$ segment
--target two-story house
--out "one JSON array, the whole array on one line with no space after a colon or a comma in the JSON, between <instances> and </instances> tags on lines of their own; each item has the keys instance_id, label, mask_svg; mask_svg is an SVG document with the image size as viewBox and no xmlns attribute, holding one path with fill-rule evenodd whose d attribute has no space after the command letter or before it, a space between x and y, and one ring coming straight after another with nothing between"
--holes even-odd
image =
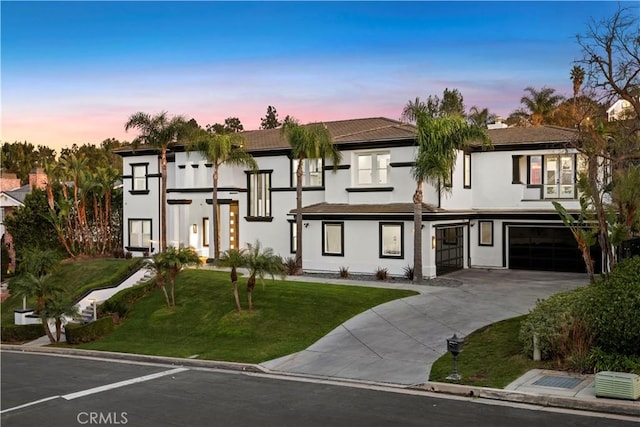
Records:
<instances>
[{"instance_id":1,"label":"two-story house","mask_svg":"<svg viewBox=\"0 0 640 427\"><path fill-rule=\"evenodd\" d=\"M550 201L559 199L568 210L578 210L576 179L581 159L568 143L575 136L572 130L547 126L528 128L488 129L494 148L484 152L479 146L459 153L449 190L441 194L432 186L425 184L422 229L424 276L433 277L456 269L470 267L584 271L582 257L570 232L563 226ZM336 170L320 159L304 160L303 206L301 214L303 221L304 269L310 271L336 271L347 266L352 273L371 273L379 267L387 268L390 274L400 275L413 259L413 210L412 197L416 187L411 171L417 148L414 127L387 118L366 118L325 123L344 158ZM297 161L290 158L290 150L279 129L243 132L247 148L259 165L259 171L223 166L220 171L218 194L221 226L221 250L241 247L258 239L284 257L295 255L295 194ZM212 166L196 152L186 152L183 146L177 146L169 153L167 200L167 244L192 246L204 257L212 257ZM124 249L139 254L156 252L161 200L158 152L152 149L119 150L124 162Z\"/></svg>"}]
</instances>

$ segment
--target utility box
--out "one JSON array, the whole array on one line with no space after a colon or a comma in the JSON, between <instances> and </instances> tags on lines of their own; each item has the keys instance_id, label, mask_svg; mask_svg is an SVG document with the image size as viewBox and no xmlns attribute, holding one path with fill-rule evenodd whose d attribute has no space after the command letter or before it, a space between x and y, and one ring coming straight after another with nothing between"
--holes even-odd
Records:
<instances>
[{"instance_id":1,"label":"utility box","mask_svg":"<svg viewBox=\"0 0 640 427\"><path fill-rule=\"evenodd\" d=\"M597 397L606 397L622 399L636 400L640 398L640 376L635 374L607 371L603 371L596 374L595 379L595 393Z\"/></svg>"}]
</instances>

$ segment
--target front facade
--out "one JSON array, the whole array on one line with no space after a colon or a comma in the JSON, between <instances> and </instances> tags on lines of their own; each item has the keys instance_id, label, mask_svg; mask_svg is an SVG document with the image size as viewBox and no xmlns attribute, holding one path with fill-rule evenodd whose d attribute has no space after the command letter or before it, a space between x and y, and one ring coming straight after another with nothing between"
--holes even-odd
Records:
<instances>
[{"instance_id":1,"label":"front facade","mask_svg":"<svg viewBox=\"0 0 640 427\"><path fill-rule=\"evenodd\" d=\"M576 151L566 148L574 133L566 129L542 126L533 128L513 128L488 130L494 149L487 151L474 148L458 154L458 161L447 192L440 194L431 186L425 183L422 228L424 276L434 277L456 269L472 267L584 271L581 256L571 234L562 224L551 203L556 199L571 211L579 208L576 178L581 163ZM411 176L411 167L416 154L415 127L385 118L368 118L325 123L344 159L336 168L318 159L305 161L303 192L303 266L306 271L336 271L345 266L352 273L372 273L378 268L386 268L391 275L403 275L404 269L413 263L413 195L417 185ZM258 240L284 257L295 256L295 172L297 165L279 129L244 132L247 148L260 166L256 173L236 167L221 166L218 193L222 251ZM167 244L192 246L204 257L213 258L212 203L212 166L196 152L186 152L183 147L176 147L169 153L167 197ZM144 150L120 151L124 164L124 249L139 255L157 253L160 222L160 173L158 151Z\"/></svg>"}]
</instances>

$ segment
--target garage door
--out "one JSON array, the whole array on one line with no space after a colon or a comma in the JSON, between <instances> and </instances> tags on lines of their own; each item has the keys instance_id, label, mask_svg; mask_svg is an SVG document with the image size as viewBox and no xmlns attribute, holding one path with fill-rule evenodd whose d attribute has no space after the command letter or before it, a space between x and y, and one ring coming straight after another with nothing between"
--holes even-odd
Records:
<instances>
[{"instance_id":1,"label":"garage door","mask_svg":"<svg viewBox=\"0 0 640 427\"><path fill-rule=\"evenodd\" d=\"M510 226L509 231L509 269L541 270L548 271L574 272L586 272L585 266L582 255L570 230L565 227L528 227ZM591 252L596 272L600 272L600 252L598 246L593 246Z\"/></svg>"},{"instance_id":2,"label":"garage door","mask_svg":"<svg viewBox=\"0 0 640 427\"><path fill-rule=\"evenodd\" d=\"M464 232L462 226L453 226L455 227L436 228L436 275L439 276L447 273L464 268Z\"/></svg>"}]
</instances>

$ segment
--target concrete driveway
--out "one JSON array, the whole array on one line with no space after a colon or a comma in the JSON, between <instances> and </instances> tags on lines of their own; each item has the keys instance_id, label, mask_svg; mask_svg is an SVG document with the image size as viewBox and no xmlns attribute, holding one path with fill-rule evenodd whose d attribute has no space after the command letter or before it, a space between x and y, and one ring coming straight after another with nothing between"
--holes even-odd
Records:
<instances>
[{"instance_id":1,"label":"concrete driveway","mask_svg":"<svg viewBox=\"0 0 640 427\"><path fill-rule=\"evenodd\" d=\"M442 282L449 286L409 285L398 286L391 283L387 286L414 289L422 294L393 301L373 308L354 317L335 329L305 350L291 355L262 363L262 366L273 371L332 378L342 378L402 385L410 385L427 382L432 363L446 352L446 339L455 334L463 337L482 327L498 321L528 313L534 307L537 300L565 290L575 289L588 283L588 276L584 274L503 270L467 269L448 274ZM371 285L381 286L381 282L372 282Z\"/></svg>"}]
</instances>

